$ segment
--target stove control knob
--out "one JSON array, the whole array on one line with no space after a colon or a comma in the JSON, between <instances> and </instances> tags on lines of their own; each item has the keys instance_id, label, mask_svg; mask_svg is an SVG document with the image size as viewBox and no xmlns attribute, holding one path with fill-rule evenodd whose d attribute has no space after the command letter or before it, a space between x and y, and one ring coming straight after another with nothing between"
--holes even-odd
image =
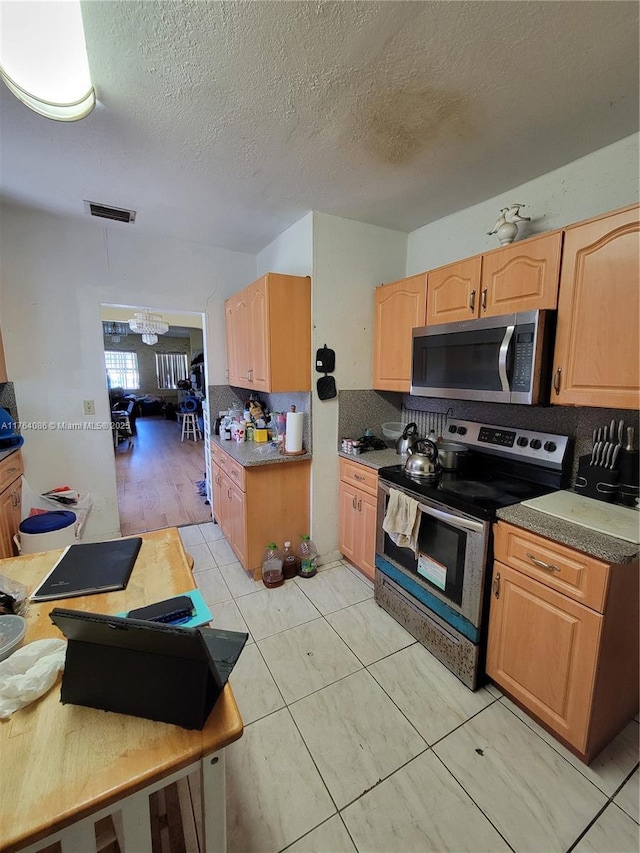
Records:
<instances>
[{"instance_id":1,"label":"stove control knob","mask_svg":"<svg viewBox=\"0 0 640 853\"><path fill-rule=\"evenodd\" d=\"M467 428L463 426L458 426L457 429L457 433L460 435L465 435L467 431Z\"/></svg>"},{"instance_id":2,"label":"stove control knob","mask_svg":"<svg viewBox=\"0 0 640 853\"><path fill-rule=\"evenodd\" d=\"M523 436L522 436L517 439L517 445L521 447L526 447L529 443L527 438Z\"/></svg>"},{"instance_id":3,"label":"stove control knob","mask_svg":"<svg viewBox=\"0 0 640 853\"><path fill-rule=\"evenodd\" d=\"M451 433L456 433L457 431L457 427L454 425L449 425L448 430Z\"/></svg>"},{"instance_id":4,"label":"stove control knob","mask_svg":"<svg viewBox=\"0 0 640 853\"><path fill-rule=\"evenodd\" d=\"M541 445L541 441L538 439L532 439L530 443L530 447L535 450L540 449Z\"/></svg>"},{"instance_id":5,"label":"stove control knob","mask_svg":"<svg viewBox=\"0 0 640 853\"><path fill-rule=\"evenodd\" d=\"M544 445L544 450L548 452L553 453L557 448L556 444L552 441L547 441Z\"/></svg>"}]
</instances>

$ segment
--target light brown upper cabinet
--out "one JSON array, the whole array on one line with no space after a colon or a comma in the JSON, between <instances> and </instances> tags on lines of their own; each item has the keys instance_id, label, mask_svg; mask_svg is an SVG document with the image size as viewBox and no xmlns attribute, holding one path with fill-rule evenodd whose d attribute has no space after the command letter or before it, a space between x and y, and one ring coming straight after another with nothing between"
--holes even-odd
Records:
<instances>
[{"instance_id":1,"label":"light brown upper cabinet","mask_svg":"<svg viewBox=\"0 0 640 853\"><path fill-rule=\"evenodd\" d=\"M466 320L478 317L480 301L479 297L481 280L482 256L478 255L428 272L427 325L431 325Z\"/></svg>"},{"instance_id":2,"label":"light brown upper cabinet","mask_svg":"<svg viewBox=\"0 0 640 853\"><path fill-rule=\"evenodd\" d=\"M422 273L417 275L378 287L375 291L374 304L374 366L373 389L409 392L411 383L412 329L426 324L427 273Z\"/></svg>"},{"instance_id":3,"label":"light brown upper cabinet","mask_svg":"<svg viewBox=\"0 0 640 853\"><path fill-rule=\"evenodd\" d=\"M268 273L230 298L225 303L227 358L230 385L262 392L309 391L311 386L311 355L310 278Z\"/></svg>"},{"instance_id":4,"label":"light brown upper cabinet","mask_svg":"<svg viewBox=\"0 0 640 853\"><path fill-rule=\"evenodd\" d=\"M481 285L479 300L479 316L498 316L514 312L531 311L542 309L556 309L558 302L558 290L562 244L562 231L556 231L513 244L483 255Z\"/></svg>"},{"instance_id":5,"label":"light brown upper cabinet","mask_svg":"<svg viewBox=\"0 0 640 853\"><path fill-rule=\"evenodd\" d=\"M562 232L558 230L430 271L428 277L427 325L432 325L539 309L555 309L557 305L562 239Z\"/></svg>"},{"instance_id":6,"label":"light brown upper cabinet","mask_svg":"<svg viewBox=\"0 0 640 853\"><path fill-rule=\"evenodd\" d=\"M555 404L638 409L640 384L639 367L639 208L635 206L583 222L566 229L561 274L554 365L554 387L550 401Z\"/></svg>"}]
</instances>

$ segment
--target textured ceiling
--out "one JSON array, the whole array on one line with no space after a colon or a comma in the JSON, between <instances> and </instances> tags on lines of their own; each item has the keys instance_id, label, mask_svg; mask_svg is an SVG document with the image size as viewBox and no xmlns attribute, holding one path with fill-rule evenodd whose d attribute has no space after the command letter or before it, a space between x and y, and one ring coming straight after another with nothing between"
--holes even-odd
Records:
<instances>
[{"instance_id":1,"label":"textured ceiling","mask_svg":"<svg viewBox=\"0 0 640 853\"><path fill-rule=\"evenodd\" d=\"M311 209L407 231L497 194L638 131L638 2L523 2L223 2L130 2L93 0L83 4L88 56L99 103L92 115L76 123L55 123L28 111L0 84L0 191L5 199L84 218L83 199L137 210L135 226L113 225L255 253Z\"/></svg>"}]
</instances>

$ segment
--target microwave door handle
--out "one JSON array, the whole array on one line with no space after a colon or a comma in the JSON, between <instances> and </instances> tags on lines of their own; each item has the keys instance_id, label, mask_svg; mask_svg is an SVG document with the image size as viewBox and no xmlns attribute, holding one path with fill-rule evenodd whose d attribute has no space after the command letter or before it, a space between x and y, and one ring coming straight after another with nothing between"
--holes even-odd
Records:
<instances>
[{"instance_id":1,"label":"microwave door handle","mask_svg":"<svg viewBox=\"0 0 640 853\"><path fill-rule=\"evenodd\" d=\"M438 509L434 507L427 507L419 503L419 510L425 515L437 518L450 524L456 527L463 528L470 531L479 533L483 531L483 523L459 516L455 514Z\"/></svg>"},{"instance_id":2,"label":"microwave door handle","mask_svg":"<svg viewBox=\"0 0 640 853\"><path fill-rule=\"evenodd\" d=\"M509 378L507 372L507 359L509 347L515 330L515 325L510 325L506 327L504 337L500 346L499 355L498 367L502 390L506 392L510 392Z\"/></svg>"}]
</instances>

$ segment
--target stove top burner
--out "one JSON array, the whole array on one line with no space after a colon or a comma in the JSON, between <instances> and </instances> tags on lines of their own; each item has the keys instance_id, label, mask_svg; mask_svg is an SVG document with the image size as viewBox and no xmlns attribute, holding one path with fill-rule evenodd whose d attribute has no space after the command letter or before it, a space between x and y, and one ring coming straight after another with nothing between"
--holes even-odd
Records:
<instances>
[{"instance_id":1,"label":"stove top burner","mask_svg":"<svg viewBox=\"0 0 640 853\"><path fill-rule=\"evenodd\" d=\"M497 486L475 481L458 480L442 481L440 487L441 490L462 496L471 498L492 499L499 498L502 490Z\"/></svg>"}]
</instances>

